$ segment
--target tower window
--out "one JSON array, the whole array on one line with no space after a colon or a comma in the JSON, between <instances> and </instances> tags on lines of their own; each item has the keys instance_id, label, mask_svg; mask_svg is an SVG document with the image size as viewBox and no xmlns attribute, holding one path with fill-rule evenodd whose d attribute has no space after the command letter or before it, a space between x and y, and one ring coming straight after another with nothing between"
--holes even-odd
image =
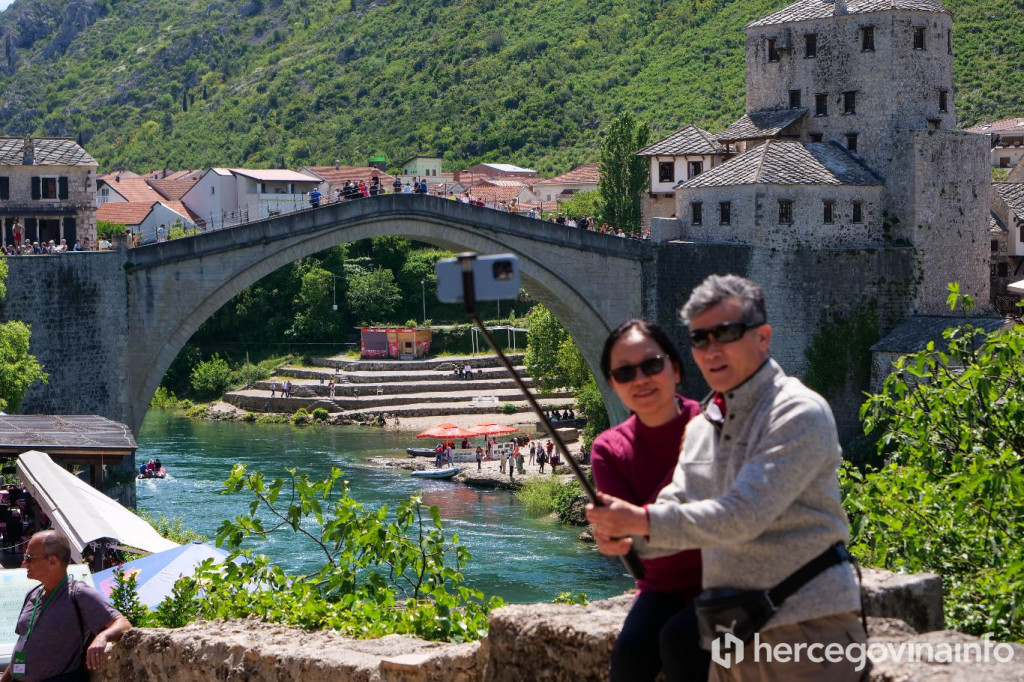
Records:
<instances>
[{"instance_id":1,"label":"tower window","mask_svg":"<svg viewBox=\"0 0 1024 682\"><path fill-rule=\"evenodd\" d=\"M805 34L805 58L815 58L817 51L817 34Z\"/></svg>"},{"instance_id":2,"label":"tower window","mask_svg":"<svg viewBox=\"0 0 1024 682\"><path fill-rule=\"evenodd\" d=\"M823 201L823 223L828 224L834 223L834 213L835 201Z\"/></svg>"},{"instance_id":3,"label":"tower window","mask_svg":"<svg viewBox=\"0 0 1024 682\"><path fill-rule=\"evenodd\" d=\"M815 143L821 143L823 140L823 133L811 133L809 137L810 137L810 142Z\"/></svg>"},{"instance_id":4,"label":"tower window","mask_svg":"<svg viewBox=\"0 0 1024 682\"><path fill-rule=\"evenodd\" d=\"M998 264L997 269L998 277L1007 277L1008 273L1008 264L1004 262Z\"/></svg>"},{"instance_id":5,"label":"tower window","mask_svg":"<svg viewBox=\"0 0 1024 682\"><path fill-rule=\"evenodd\" d=\"M862 202L853 202L852 207L852 223L860 223L863 221L862 206Z\"/></svg>"},{"instance_id":6,"label":"tower window","mask_svg":"<svg viewBox=\"0 0 1024 682\"><path fill-rule=\"evenodd\" d=\"M913 32L913 48L916 50L925 50L925 27L914 27Z\"/></svg>"},{"instance_id":7,"label":"tower window","mask_svg":"<svg viewBox=\"0 0 1024 682\"><path fill-rule=\"evenodd\" d=\"M793 215L792 210L793 206L793 202L788 200L781 200L778 202L779 214L779 224L791 224L793 221Z\"/></svg>"},{"instance_id":8,"label":"tower window","mask_svg":"<svg viewBox=\"0 0 1024 682\"><path fill-rule=\"evenodd\" d=\"M776 39L772 38L767 40L768 62L779 62L779 54L778 50L776 46Z\"/></svg>"},{"instance_id":9,"label":"tower window","mask_svg":"<svg viewBox=\"0 0 1024 682\"><path fill-rule=\"evenodd\" d=\"M659 182L666 183L674 182L674 162L659 162Z\"/></svg>"},{"instance_id":10,"label":"tower window","mask_svg":"<svg viewBox=\"0 0 1024 682\"><path fill-rule=\"evenodd\" d=\"M874 43L874 27L872 26L861 27L862 51L874 51L875 48Z\"/></svg>"},{"instance_id":11,"label":"tower window","mask_svg":"<svg viewBox=\"0 0 1024 682\"><path fill-rule=\"evenodd\" d=\"M702 173L703 169L703 161L689 161L689 178L693 178L697 176Z\"/></svg>"},{"instance_id":12,"label":"tower window","mask_svg":"<svg viewBox=\"0 0 1024 682\"><path fill-rule=\"evenodd\" d=\"M848 115L852 115L856 113L856 91L847 91L843 93L844 114Z\"/></svg>"},{"instance_id":13,"label":"tower window","mask_svg":"<svg viewBox=\"0 0 1024 682\"><path fill-rule=\"evenodd\" d=\"M947 51L949 55L953 54L952 45L951 30L947 29L946 33L947 41Z\"/></svg>"},{"instance_id":14,"label":"tower window","mask_svg":"<svg viewBox=\"0 0 1024 682\"><path fill-rule=\"evenodd\" d=\"M731 225L731 202L720 202L719 206L720 210L720 225Z\"/></svg>"},{"instance_id":15,"label":"tower window","mask_svg":"<svg viewBox=\"0 0 1024 682\"><path fill-rule=\"evenodd\" d=\"M815 116L828 116L828 97L826 93L815 94Z\"/></svg>"},{"instance_id":16,"label":"tower window","mask_svg":"<svg viewBox=\"0 0 1024 682\"><path fill-rule=\"evenodd\" d=\"M846 146L850 152L858 152L858 133L848 133L846 136Z\"/></svg>"},{"instance_id":17,"label":"tower window","mask_svg":"<svg viewBox=\"0 0 1024 682\"><path fill-rule=\"evenodd\" d=\"M948 113L948 90L940 90L939 95L939 111L944 113Z\"/></svg>"},{"instance_id":18,"label":"tower window","mask_svg":"<svg viewBox=\"0 0 1024 682\"><path fill-rule=\"evenodd\" d=\"M797 89L798 90L789 90L789 106L791 109L800 108L801 104L801 90Z\"/></svg>"},{"instance_id":19,"label":"tower window","mask_svg":"<svg viewBox=\"0 0 1024 682\"><path fill-rule=\"evenodd\" d=\"M702 202L696 202L691 205L691 221L693 225L702 225Z\"/></svg>"}]
</instances>

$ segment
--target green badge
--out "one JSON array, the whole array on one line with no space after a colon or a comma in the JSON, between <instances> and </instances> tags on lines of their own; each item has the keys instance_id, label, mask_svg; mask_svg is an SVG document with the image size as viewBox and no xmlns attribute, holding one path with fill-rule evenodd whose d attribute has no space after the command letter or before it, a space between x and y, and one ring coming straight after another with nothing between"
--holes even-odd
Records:
<instances>
[{"instance_id":1,"label":"green badge","mask_svg":"<svg viewBox=\"0 0 1024 682\"><path fill-rule=\"evenodd\" d=\"M26 671L26 655L24 650L22 650L13 652L11 667L12 676L17 679L25 677Z\"/></svg>"}]
</instances>

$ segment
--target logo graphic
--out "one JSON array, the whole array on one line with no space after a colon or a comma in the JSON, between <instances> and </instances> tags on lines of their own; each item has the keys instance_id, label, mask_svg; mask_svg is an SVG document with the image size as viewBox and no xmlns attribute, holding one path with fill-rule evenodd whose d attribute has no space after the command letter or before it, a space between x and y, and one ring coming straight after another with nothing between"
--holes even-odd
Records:
<instances>
[{"instance_id":1,"label":"logo graphic","mask_svg":"<svg viewBox=\"0 0 1024 682\"><path fill-rule=\"evenodd\" d=\"M721 667L728 668L743 661L744 657L744 648L742 640L741 640L730 632L726 632L725 634L713 640L711 651L711 657L714 662Z\"/></svg>"}]
</instances>

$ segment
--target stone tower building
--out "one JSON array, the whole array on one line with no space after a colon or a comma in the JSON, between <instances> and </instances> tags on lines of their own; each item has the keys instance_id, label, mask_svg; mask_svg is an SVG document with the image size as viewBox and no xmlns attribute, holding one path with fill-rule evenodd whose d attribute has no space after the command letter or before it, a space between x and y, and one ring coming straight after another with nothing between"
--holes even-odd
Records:
<instances>
[{"instance_id":1,"label":"stone tower building","mask_svg":"<svg viewBox=\"0 0 1024 682\"><path fill-rule=\"evenodd\" d=\"M989 193L988 146L985 137L955 130L951 15L938 0L802 0L747 25L746 47L746 115L715 138L731 152L741 153L713 170L676 186L676 213L682 238L788 248L809 248L913 246L915 252L917 289L912 306L917 314L946 314L947 282L956 281L979 302L989 301Z\"/></svg>"}]
</instances>

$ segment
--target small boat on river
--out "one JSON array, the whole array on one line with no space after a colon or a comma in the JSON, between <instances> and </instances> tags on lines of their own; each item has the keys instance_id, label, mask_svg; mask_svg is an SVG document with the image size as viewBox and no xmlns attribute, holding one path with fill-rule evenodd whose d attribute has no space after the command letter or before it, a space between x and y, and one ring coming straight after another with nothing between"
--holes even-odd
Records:
<instances>
[{"instance_id":1,"label":"small boat on river","mask_svg":"<svg viewBox=\"0 0 1024 682\"><path fill-rule=\"evenodd\" d=\"M460 472L460 467L452 467L450 468L415 471L411 472L411 476L420 478L441 479L451 478Z\"/></svg>"},{"instance_id":2,"label":"small boat on river","mask_svg":"<svg viewBox=\"0 0 1024 682\"><path fill-rule=\"evenodd\" d=\"M139 479L163 479L167 477L167 472L165 468L162 467L155 470L148 470L140 472L137 477Z\"/></svg>"},{"instance_id":3,"label":"small boat on river","mask_svg":"<svg viewBox=\"0 0 1024 682\"><path fill-rule=\"evenodd\" d=\"M413 457L434 457L438 454L434 448L406 448L406 453Z\"/></svg>"}]
</instances>

